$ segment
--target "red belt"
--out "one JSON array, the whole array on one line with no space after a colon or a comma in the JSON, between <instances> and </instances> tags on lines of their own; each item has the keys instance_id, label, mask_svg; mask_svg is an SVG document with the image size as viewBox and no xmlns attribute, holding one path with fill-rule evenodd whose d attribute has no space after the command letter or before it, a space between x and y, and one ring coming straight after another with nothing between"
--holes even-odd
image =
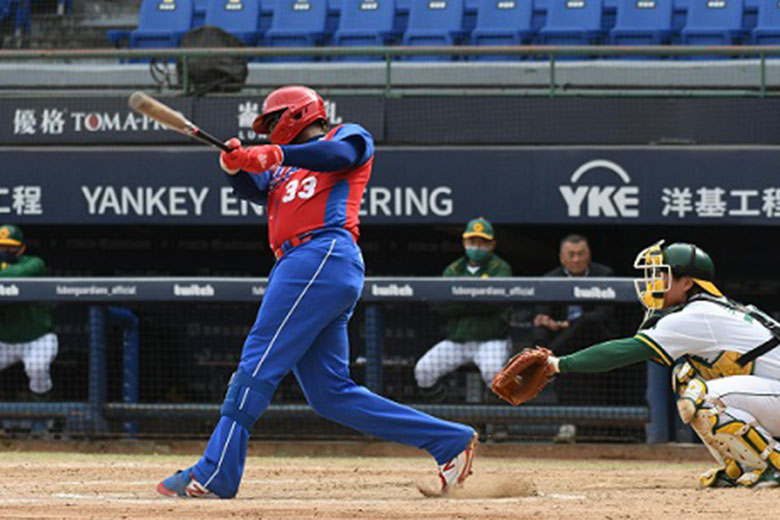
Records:
<instances>
[{"instance_id":1,"label":"red belt","mask_svg":"<svg viewBox=\"0 0 780 520\"><path fill-rule=\"evenodd\" d=\"M310 233L307 233L287 240L280 245L280 247L274 250L273 253L276 259L280 259L283 254L292 249L298 246L311 240L314 236Z\"/></svg>"}]
</instances>

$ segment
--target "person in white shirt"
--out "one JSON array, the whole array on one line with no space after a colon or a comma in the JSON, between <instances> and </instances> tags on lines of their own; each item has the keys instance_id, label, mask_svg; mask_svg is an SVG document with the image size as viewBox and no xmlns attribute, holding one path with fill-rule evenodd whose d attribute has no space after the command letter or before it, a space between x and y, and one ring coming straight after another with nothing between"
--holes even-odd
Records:
<instances>
[{"instance_id":1,"label":"person in white shirt","mask_svg":"<svg viewBox=\"0 0 780 520\"><path fill-rule=\"evenodd\" d=\"M678 396L677 406L683 422L690 424L720 465L699 477L701 487L774 487L780 485L780 444L774 439L780 436L780 348L780 323L752 305L745 305L726 298L714 283L714 263L705 251L691 243L674 243L664 247L662 240L639 253L633 266L644 271L644 277L635 281L638 295L647 312L645 320L634 337L610 340L562 357L550 356L553 372L562 374L603 372L638 362L650 360L672 367L673 387Z\"/></svg>"}]
</instances>

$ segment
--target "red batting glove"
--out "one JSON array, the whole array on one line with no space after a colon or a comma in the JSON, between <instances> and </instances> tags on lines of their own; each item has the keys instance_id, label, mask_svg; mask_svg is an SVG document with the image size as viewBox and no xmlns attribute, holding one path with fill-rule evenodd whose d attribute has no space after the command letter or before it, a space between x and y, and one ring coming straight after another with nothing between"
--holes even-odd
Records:
<instances>
[{"instance_id":1,"label":"red batting glove","mask_svg":"<svg viewBox=\"0 0 780 520\"><path fill-rule=\"evenodd\" d=\"M278 166L282 164L284 157L281 147L277 145L263 145L250 147L246 149L247 157L247 163L243 170L254 173L261 173Z\"/></svg>"},{"instance_id":2,"label":"red batting glove","mask_svg":"<svg viewBox=\"0 0 780 520\"><path fill-rule=\"evenodd\" d=\"M220 155L220 164L225 171L230 174L234 174L241 170L253 173L261 173L281 164L284 156L281 148L277 145L266 145L243 148L239 140L234 137L225 144L234 149L229 153L223 151Z\"/></svg>"},{"instance_id":3,"label":"red batting glove","mask_svg":"<svg viewBox=\"0 0 780 520\"><path fill-rule=\"evenodd\" d=\"M223 151L221 152L219 162L220 166L227 174L232 175L236 174L241 170L238 167L234 168L228 166L228 159L232 154L241 149L241 144L240 140L234 137L225 142L225 145L234 150L230 153Z\"/></svg>"}]
</instances>

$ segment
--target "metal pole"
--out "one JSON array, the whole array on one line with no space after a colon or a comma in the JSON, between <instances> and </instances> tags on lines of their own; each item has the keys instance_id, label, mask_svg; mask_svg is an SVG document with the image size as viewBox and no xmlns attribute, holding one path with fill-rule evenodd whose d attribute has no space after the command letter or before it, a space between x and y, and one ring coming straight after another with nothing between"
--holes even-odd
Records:
<instances>
[{"instance_id":1,"label":"metal pole","mask_svg":"<svg viewBox=\"0 0 780 520\"><path fill-rule=\"evenodd\" d=\"M95 305L89 308L89 344L88 401L90 412L87 417L88 429L93 432L104 432L108 429L103 415L103 406L106 401L107 393L106 368L106 313L103 307Z\"/></svg>"},{"instance_id":2,"label":"metal pole","mask_svg":"<svg viewBox=\"0 0 780 520\"><path fill-rule=\"evenodd\" d=\"M554 53L550 53L549 58L550 56L550 98L555 97L555 91L556 87L555 82L555 57Z\"/></svg>"},{"instance_id":3,"label":"metal pole","mask_svg":"<svg viewBox=\"0 0 780 520\"><path fill-rule=\"evenodd\" d=\"M139 398L139 319L130 311L124 308L110 307L109 312L109 318L112 322L122 327L122 354L123 360L122 397L123 403L138 404ZM138 422L123 422L123 428L124 432L133 436L138 433Z\"/></svg>"},{"instance_id":4,"label":"metal pole","mask_svg":"<svg viewBox=\"0 0 780 520\"><path fill-rule=\"evenodd\" d=\"M766 93L766 56L762 51L760 54L760 93L761 97L764 97Z\"/></svg>"},{"instance_id":5,"label":"metal pole","mask_svg":"<svg viewBox=\"0 0 780 520\"><path fill-rule=\"evenodd\" d=\"M645 425L646 433L646 443L651 444L664 443L669 441L669 402L668 398L670 375L669 369L652 362L647 362L647 377L646 400L650 409L650 421Z\"/></svg>"},{"instance_id":6,"label":"metal pole","mask_svg":"<svg viewBox=\"0 0 780 520\"><path fill-rule=\"evenodd\" d=\"M188 61L188 57L183 55L182 60L182 86L183 92L185 96L189 95L189 82Z\"/></svg>"},{"instance_id":7,"label":"metal pole","mask_svg":"<svg viewBox=\"0 0 780 520\"><path fill-rule=\"evenodd\" d=\"M366 386L372 391L376 393L381 393L383 388L383 341L384 329L382 323L382 313L379 305L375 304L366 305L364 321L365 319L366 355L365 378Z\"/></svg>"},{"instance_id":8,"label":"metal pole","mask_svg":"<svg viewBox=\"0 0 780 520\"><path fill-rule=\"evenodd\" d=\"M385 59L386 63L385 70L385 98L390 96L392 78L391 77L391 70L392 58L389 53L385 55Z\"/></svg>"}]
</instances>

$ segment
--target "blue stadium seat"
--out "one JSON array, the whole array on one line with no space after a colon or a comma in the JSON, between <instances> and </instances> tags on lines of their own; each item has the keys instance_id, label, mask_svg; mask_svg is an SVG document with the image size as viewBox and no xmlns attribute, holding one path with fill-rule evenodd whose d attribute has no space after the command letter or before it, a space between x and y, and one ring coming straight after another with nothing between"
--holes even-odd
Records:
<instances>
[{"instance_id":1,"label":"blue stadium seat","mask_svg":"<svg viewBox=\"0 0 780 520\"><path fill-rule=\"evenodd\" d=\"M396 13L395 28L400 31L401 35L405 31L408 25L408 21L411 4L411 0L396 0Z\"/></svg>"},{"instance_id":2,"label":"blue stadium seat","mask_svg":"<svg viewBox=\"0 0 780 520\"><path fill-rule=\"evenodd\" d=\"M454 45L463 37L464 0L416 0L411 3L409 16L408 27L403 37L403 44L411 46Z\"/></svg>"},{"instance_id":3,"label":"blue stadium seat","mask_svg":"<svg viewBox=\"0 0 780 520\"><path fill-rule=\"evenodd\" d=\"M260 19L262 10L260 0L209 0L204 24L208 26L216 26L237 37L247 46L254 46L258 43Z\"/></svg>"},{"instance_id":4,"label":"blue stadium seat","mask_svg":"<svg viewBox=\"0 0 780 520\"><path fill-rule=\"evenodd\" d=\"M334 45L340 46L387 45L396 35L393 28L395 13L395 0L342 0L341 13L339 26L333 37Z\"/></svg>"},{"instance_id":5,"label":"blue stadium seat","mask_svg":"<svg viewBox=\"0 0 780 520\"><path fill-rule=\"evenodd\" d=\"M473 45L516 45L527 43L535 32L532 28L533 6L533 0L482 0L478 8L476 23L475 27L471 34L471 41Z\"/></svg>"},{"instance_id":6,"label":"blue stadium seat","mask_svg":"<svg viewBox=\"0 0 780 520\"><path fill-rule=\"evenodd\" d=\"M545 26L539 32L541 43L551 45L585 45L595 43L605 34L602 28L602 0L549 0L548 5L547 18Z\"/></svg>"},{"instance_id":7,"label":"blue stadium seat","mask_svg":"<svg viewBox=\"0 0 780 520\"><path fill-rule=\"evenodd\" d=\"M681 32L681 43L688 45L724 45L738 43L744 34L742 26L743 7L743 0L691 0L686 25Z\"/></svg>"},{"instance_id":8,"label":"blue stadium seat","mask_svg":"<svg viewBox=\"0 0 780 520\"><path fill-rule=\"evenodd\" d=\"M327 0L328 12L326 19L325 31L326 35L325 45L332 44L329 40L338 29L340 21L340 17L342 9L342 4L346 4L346 0Z\"/></svg>"},{"instance_id":9,"label":"blue stadium seat","mask_svg":"<svg viewBox=\"0 0 780 520\"><path fill-rule=\"evenodd\" d=\"M743 28L749 32L757 26L758 22L758 14L759 8L762 3L762 0L744 0L743 23Z\"/></svg>"},{"instance_id":10,"label":"blue stadium seat","mask_svg":"<svg viewBox=\"0 0 780 520\"><path fill-rule=\"evenodd\" d=\"M193 0L143 0L140 11L138 28L129 34L129 48L160 48L177 47L181 36L191 28L193 13Z\"/></svg>"},{"instance_id":11,"label":"blue stadium seat","mask_svg":"<svg viewBox=\"0 0 780 520\"><path fill-rule=\"evenodd\" d=\"M751 43L758 45L780 45L780 6L776 0L763 0L759 5L757 22L756 26L751 33Z\"/></svg>"},{"instance_id":12,"label":"blue stadium seat","mask_svg":"<svg viewBox=\"0 0 780 520\"><path fill-rule=\"evenodd\" d=\"M266 32L265 39L267 45L275 47L310 46L321 44L324 39L328 9L327 0L275 0L276 4L270 29Z\"/></svg>"},{"instance_id":13,"label":"blue stadium seat","mask_svg":"<svg viewBox=\"0 0 780 520\"><path fill-rule=\"evenodd\" d=\"M672 33L673 0L620 0L617 9L617 16L615 26L610 32L611 43L617 45L656 45L668 43Z\"/></svg>"},{"instance_id":14,"label":"blue stadium seat","mask_svg":"<svg viewBox=\"0 0 780 520\"><path fill-rule=\"evenodd\" d=\"M204 25L209 3L210 0L194 0L194 6L192 26L194 28L196 28Z\"/></svg>"},{"instance_id":15,"label":"blue stadium seat","mask_svg":"<svg viewBox=\"0 0 780 520\"><path fill-rule=\"evenodd\" d=\"M0 21L4 20L10 16L12 8L11 4L11 0L0 0Z\"/></svg>"}]
</instances>

